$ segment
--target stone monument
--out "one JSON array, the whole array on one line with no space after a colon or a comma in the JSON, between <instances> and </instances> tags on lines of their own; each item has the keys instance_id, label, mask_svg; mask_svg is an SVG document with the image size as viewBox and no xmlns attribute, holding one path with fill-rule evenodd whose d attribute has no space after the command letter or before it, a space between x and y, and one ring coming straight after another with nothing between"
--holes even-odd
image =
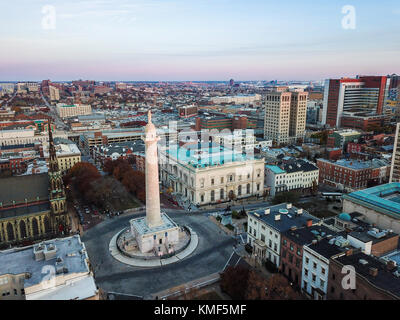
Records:
<instances>
[{"instance_id":1,"label":"stone monument","mask_svg":"<svg viewBox=\"0 0 400 320\"><path fill-rule=\"evenodd\" d=\"M143 253L154 251L155 254L159 256L168 253L174 252L174 245L179 242L179 233L180 227L165 213L161 213L160 208L160 197L159 184L158 165L157 142L159 139L156 133L156 128L151 119L151 113L149 110L148 115L148 123L145 128L145 172L146 194L146 216L130 220L131 230L133 236L136 240L139 250Z\"/></svg>"}]
</instances>

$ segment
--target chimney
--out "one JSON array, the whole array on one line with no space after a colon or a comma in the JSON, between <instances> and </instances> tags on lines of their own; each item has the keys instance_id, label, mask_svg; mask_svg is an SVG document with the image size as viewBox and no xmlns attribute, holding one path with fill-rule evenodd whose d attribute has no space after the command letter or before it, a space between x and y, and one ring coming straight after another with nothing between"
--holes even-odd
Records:
<instances>
[{"instance_id":1,"label":"chimney","mask_svg":"<svg viewBox=\"0 0 400 320\"><path fill-rule=\"evenodd\" d=\"M378 269L373 267L369 268L369 274L374 277L376 277L378 274Z\"/></svg>"},{"instance_id":2,"label":"chimney","mask_svg":"<svg viewBox=\"0 0 400 320\"><path fill-rule=\"evenodd\" d=\"M303 209L301 208L300 207L297 211L297 214L300 215L303 213Z\"/></svg>"},{"instance_id":3,"label":"chimney","mask_svg":"<svg viewBox=\"0 0 400 320\"><path fill-rule=\"evenodd\" d=\"M287 203L287 209L291 209L292 208L292 204L291 203Z\"/></svg>"},{"instance_id":4,"label":"chimney","mask_svg":"<svg viewBox=\"0 0 400 320\"><path fill-rule=\"evenodd\" d=\"M307 228L308 227L311 227L313 222L312 219L308 219L306 223Z\"/></svg>"},{"instance_id":5,"label":"chimney","mask_svg":"<svg viewBox=\"0 0 400 320\"><path fill-rule=\"evenodd\" d=\"M275 221L279 221L280 219L280 214L276 214L278 215L275 215Z\"/></svg>"},{"instance_id":6,"label":"chimney","mask_svg":"<svg viewBox=\"0 0 400 320\"><path fill-rule=\"evenodd\" d=\"M267 215L270 213L270 208L267 208L267 210L266 208L264 212L266 216Z\"/></svg>"}]
</instances>

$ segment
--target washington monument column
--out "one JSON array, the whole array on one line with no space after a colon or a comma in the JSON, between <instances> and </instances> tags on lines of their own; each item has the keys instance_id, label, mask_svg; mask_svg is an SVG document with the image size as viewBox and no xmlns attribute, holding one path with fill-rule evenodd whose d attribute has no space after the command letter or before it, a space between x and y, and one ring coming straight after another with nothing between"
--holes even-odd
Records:
<instances>
[{"instance_id":1,"label":"washington monument column","mask_svg":"<svg viewBox=\"0 0 400 320\"><path fill-rule=\"evenodd\" d=\"M160 196L159 185L158 166L157 143L159 139L156 135L156 129L151 120L151 111L148 111L148 123L145 128L145 172L146 194L146 219L147 225L151 228L159 226L163 224L160 211Z\"/></svg>"}]
</instances>

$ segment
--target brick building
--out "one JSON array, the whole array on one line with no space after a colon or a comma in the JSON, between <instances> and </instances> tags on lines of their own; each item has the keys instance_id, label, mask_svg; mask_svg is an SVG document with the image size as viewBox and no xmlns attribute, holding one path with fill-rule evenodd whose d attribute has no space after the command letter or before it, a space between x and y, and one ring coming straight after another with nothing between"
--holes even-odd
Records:
<instances>
[{"instance_id":1,"label":"brick building","mask_svg":"<svg viewBox=\"0 0 400 320\"><path fill-rule=\"evenodd\" d=\"M345 254L330 259L329 276L327 298L333 300L396 300L400 299L400 279L394 265L390 262L386 264L373 257L358 251L350 251ZM343 287L342 282L343 278L347 276L348 272L342 273L343 267L349 265L354 267L356 275L355 282L355 289L349 288L347 289Z\"/></svg>"},{"instance_id":2,"label":"brick building","mask_svg":"<svg viewBox=\"0 0 400 320\"><path fill-rule=\"evenodd\" d=\"M310 220L305 227L299 228L294 228L282 233L281 254L281 259L280 270L297 288L301 288L302 275L303 247L305 245L311 244L313 240L317 239L317 237L323 237L335 234L334 232L325 226L321 225L312 225L312 221Z\"/></svg>"},{"instance_id":3,"label":"brick building","mask_svg":"<svg viewBox=\"0 0 400 320\"><path fill-rule=\"evenodd\" d=\"M319 183L322 183L336 187L342 187L354 189L361 189L367 187L368 182L379 183L387 182L390 174L390 166L386 161L378 159L369 160L369 161L350 160L342 159L335 162L321 158L317 160L317 165L319 169Z\"/></svg>"}]
</instances>

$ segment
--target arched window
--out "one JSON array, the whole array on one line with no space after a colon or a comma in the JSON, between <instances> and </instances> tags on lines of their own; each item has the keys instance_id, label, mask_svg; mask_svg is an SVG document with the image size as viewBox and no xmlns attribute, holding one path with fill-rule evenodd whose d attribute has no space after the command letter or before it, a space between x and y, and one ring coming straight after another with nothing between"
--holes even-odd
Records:
<instances>
[{"instance_id":1,"label":"arched window","mask_svg":"<svg viewBox=\"0 0 400 320\"><path fill-rule=\"evenodd\" d=\"M37 219L35 218L33 218L31 224L32 222L32 226L33 236L35 236L39 235L39 231Z\"/></svg>"},{"instance_id":2,"label":"arched window","mask_svg":"<svg viewBox=\"0 0 400 320\"><path fill-rule=\"evenodd\" d=\"M15 240L15 236L13 227L11 223L9 222L7 225L7 229L8 241L12 241Z\"/></svg>"},{"instance_id":3,"label":"arched window","mask_svg":"<svg viewBox=\"0 0 400 320\"><path fill-rule=\"evenodd\" d=\"M27 237L26 226L25 222L22 219L19 224L20 234L22 239Z\"/></svg>"}]
</instances>

